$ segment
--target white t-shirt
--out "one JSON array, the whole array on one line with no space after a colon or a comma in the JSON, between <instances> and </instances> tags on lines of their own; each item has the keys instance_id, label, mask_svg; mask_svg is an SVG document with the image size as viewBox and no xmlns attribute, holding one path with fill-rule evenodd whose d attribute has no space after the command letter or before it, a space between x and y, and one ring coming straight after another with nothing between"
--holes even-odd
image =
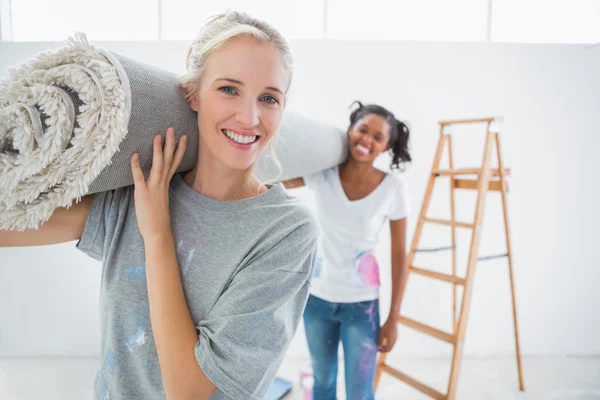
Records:
<instances>
[{"instance_id":1,"label":"white t-shirt","mask_svg":"<svg viewBox=\"0 0 600 400\"><path fill-rule=\"evenodd\" d=\"M351 201L347 198L340 180L338 166L304 177L305 184L314 194L316 200L317 216L320 227L320 234L315 272L310 293L327 301L341 303L358 302L377 299L379 295L380 280L378 263L374 255L374 250L379 241L378 237L384 225L390 220L399 220L407 217L409 210L409 202L406 183L396 174L388 174L376 189L363 199Z\"/></svg>"}]
</instances>

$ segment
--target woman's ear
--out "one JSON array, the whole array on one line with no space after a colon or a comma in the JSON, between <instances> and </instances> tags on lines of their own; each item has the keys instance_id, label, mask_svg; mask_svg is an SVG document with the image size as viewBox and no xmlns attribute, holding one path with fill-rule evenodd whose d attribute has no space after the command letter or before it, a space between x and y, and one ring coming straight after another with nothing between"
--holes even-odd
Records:
<instances>
[{"instance_id":1,"label":"woman's ear","mask_svg":"<svg viewBox=\"0 0 600 400\"><path fill-rule=\"evenodd\" d=\"M197 112L199 111L199 106L198 101L196 96L195 96L191 98L189 104L190 102L190 106L192 109L193 110Z\"/></svg>"},{"instance_id":2,"label":"woman's ear","mask_svg":"<svg viewBox=\"0 0 600 400\"><path fill-rule=\"evenodd\" d=\"M199 108L198 99L197 101L198 92L196 92L196 94L190 99L188 101L192 110L198 112ZM184 92L186 95L186 99L191 90L189 84L184 84L186 85L181 85L180 87Z\"/></svg>"}]
</instances>

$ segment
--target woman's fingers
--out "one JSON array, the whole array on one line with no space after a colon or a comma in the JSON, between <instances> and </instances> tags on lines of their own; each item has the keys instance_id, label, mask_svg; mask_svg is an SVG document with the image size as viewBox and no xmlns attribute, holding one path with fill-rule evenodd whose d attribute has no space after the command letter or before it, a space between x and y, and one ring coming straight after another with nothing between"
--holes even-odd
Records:
<instances>
[{"instance_id":1,"label":"woman's fingers","mask_svg":"<svg viewBox=\"0 0 600 400\"><path fill-rule=\"evenodd\" d=\"M380 340L379 347L379 351L382 352L386 352L388 351L387 347L388 341L387 337L383 336Z\"/></svg>"},{"instance_id":2,"label":"woman's fingers","mask_svg":"<svg viewBox=\"0 0 600 400\"><path fill-rule=\"evenodd\" d=\"M176 150L175 147L175 133L173 128L168 128L165 135L164 149L162 143L162 139L160 135L156 135L153 140L153 163L150 173L149 182L157 183L165 179L170 180L183 160L186 148L187 138L184 134L180 139Z\"/></svg>"},{"instance_id":3,"label":"woman's fingers","mask_svg":"<svg viewBox=\"0 0 600 400\"><path fill-rule=\"evenodd\" d=\"M163 176L169 174L175 148L175 136L173 128L168 128L166 133L166 137L164 149L163 164L164 168L163 172Z\"/></svg>"},{"instance_id":4,"label":"woman's fingers","mask_svg":"<svg viewBox=\"0 0 600 400\"><path fill-rule=\"evenodd\" d=\"M151 169L150 174L149 180L154 182L160 180L162 174L163 166L163 162L162 139L160 135L156 135L153 140L153 161Z\"/></svg>"},{"instance_id":5,"label":"woman's fingers","mask_svg":"<svg viewBox=\"0 0 600 400\"><path fill-rule=\"evenodd\" d=\"M133 178L135 189L141 188L141 187L145 186L145 179L142 171L140 166L139 157L138 153L134 153L130 160Z\"/></svg>"},{"instance_id":6,"label":"woman's fingers","mask_svg":"<svg viewBox=\"0 0 600 400\"><path fill-rule=\"evenodd\" d=\"M172 161L169 172L169 178L171 178L175 173L182 161L186 150L187 142L187 136L183 135L180 139Z\"/></svg>"}]
</instances>

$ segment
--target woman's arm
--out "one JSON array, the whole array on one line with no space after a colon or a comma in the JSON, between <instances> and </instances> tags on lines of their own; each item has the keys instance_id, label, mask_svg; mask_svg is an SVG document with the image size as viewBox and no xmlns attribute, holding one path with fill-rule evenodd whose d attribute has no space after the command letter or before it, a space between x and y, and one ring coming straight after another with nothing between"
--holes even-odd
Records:
<instances>
[{"instance_id":1,"label":"woman's arm","mask_svg":"<svg viewBox=\"0 0 600 400\"><path fill-rule=\"evenodd\" d=\"M152 328L157 350L166 395L168 400L193 399L207 399L218 389L205 375L196 360L194 350L199 338L195 325L190 315L183 291L172 234L170 232L162 238L157 236L153 239L144 241L146 252L146 276Z\"/></svg>"},{"instance_id":2,"label":"woman's arm","mask_svg":"<svg viewBox=\"0 0 600 400\"><path fill-rule=\"evenodd\" d=\"M302 187L305 185L304 179L302 178L295 178L290 180L284 181L281 183L285 186L283 187L290 189Z\"/></svg>"},{"instance_id":3,"label":"woman's arm","mask_svg":"<svg viewBox=\"0 0 600 400\"><path fill-rule=\"evenodd\" d=\"M55 210L49 220L39 226L38 229L28 229L21 232L0 230L0 247L40 246L67 242L80 239L83 233L93 196L93 195L83 197L81 201L73 205L69 209L63 208L59 208Z\"/></svg>"},{"instance_id":4,"label":"woman's arm","mask_svg":"<svg viewBox=\"0 0 600 400\"><path fill-rule=\"evenodd\" d=\"M135 187L134 192L136 215L139 229L144 241L146 265L146 275L151 323L157 350L165 392L169 400L206 399L216 391L216 386L206 377L195 358L194 348L199 338L185 299L171 230L169 210L169 184L183 158L187 138L183 135L176 152L174 131L170 128L167 132L164 155L160 135L154 138L153 147L153 162L148 181L144 180L137 154L132 155L131 164Z\"/></svg>"},{"instance_id":5,"label":"woman's arm","mask_svg":"<svg viewBox=\"0 0 600 400\"><path fill-rule=\"evenodd\" d=\"M391 265L392 283L392 297L390 311L388 318L381 330L379 345L379 350L383 352L391 351L397 339L397 327L401 304L408 276L408 267L406 264L406 218L394 221L390 221L391 241L392 245Z\"/></svg>"}]
</instances>

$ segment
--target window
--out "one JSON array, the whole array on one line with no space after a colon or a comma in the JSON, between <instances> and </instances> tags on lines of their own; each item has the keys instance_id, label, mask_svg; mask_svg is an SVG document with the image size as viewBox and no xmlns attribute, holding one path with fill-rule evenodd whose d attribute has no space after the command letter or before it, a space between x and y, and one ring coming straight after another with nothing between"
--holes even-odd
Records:
<instances>
[{"instance_id":1,"label":"window","mask_svg":"<svg viewBox=\"0 0 600 400\"><path fill-rule=\"evenodd\" d=\"M398 0L394 1L384 0L329 0L327 11L327 39L376 40L407 40L430 41L485 41L487 37L487 24L488 4L487 0L421 0L417 1L409 0Z\"/></svg>"},{"instance_id":2,"label":"window","mask_svg":"<svg viewBox=\"0 0 600 400\"><path fill-rule=\"evenodd\" d=\"M157 40L158 6L157 0L104 0L100 1L86 0L9 0L12 34L11 41L60 41L70 36L77 30L86 33L89 39L94 41L105 40Z\"/></svg>"},{"instance_id":3,"label":"window","mask_svg":"<svg viewBox=\"0 0 600 400\"><path fill-rule=\"evenodd\" d=\"M288 39L383 40L478 42L561 43L600 43L600 0L296 0L64 0L0 0L0 40L27 41L60 41L71 35L77 30L84 31L92 41L181 40L191 41L197 35L200 25L208 18L229 9L237 9L269 22Z\"/></svg>"},{"instance_id":4,"label":"window","mask_svg":"<svg viewBox=\"0 0 600 400\"><path fill-rule=\"evenodd\" d=\"M191 40L197 36L199 27L205 19L223 12L227 9L233 9L246 12L255 17L267 21L275 27L288 39L319 39L323 38L324 12L323 0L286 1L282 0L227 0L215 1L163 0L162 9L163 26L162 31L162 38L170 40Z\"/></svg>"},{"instance_id":5,"label":"window","mask_svg":"<svg viewBox=\"0 0 600 400\"><path fill-rule=\"evenodd\" d=\"M570 0L566 1L548 0L494 0L492 11L492 41L499 42L554 43L600 43L600 0Z\"/></svg>"}]
</instances>

